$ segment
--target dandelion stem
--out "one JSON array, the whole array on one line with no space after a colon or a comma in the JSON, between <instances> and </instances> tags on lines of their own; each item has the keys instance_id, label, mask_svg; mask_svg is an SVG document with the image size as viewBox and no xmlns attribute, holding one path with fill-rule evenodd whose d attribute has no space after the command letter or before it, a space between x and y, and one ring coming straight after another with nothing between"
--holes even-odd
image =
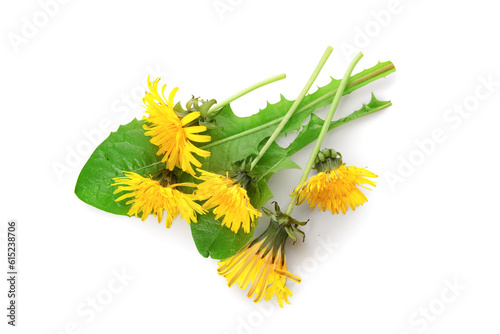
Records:
<instances>
[{"instance_id":1,"label":"dandelion stem","mask_svg":"<svg viewBox=\"0 0 500 334\"><path fill-rule=\"evenodd\" d=\"M282 119L278 126L273 133L264 146L260 151L257 157L251 162L250 170L252 170L268 149L275 140L298 107L316 79L320 72L333 50L332 46L328 46L318 64L301 92L287 113Z\"/></svg>"},{"instance_id":2,"label":"dandelion stem","mask_svg":"<svg viewBox=\"0 0 500 334\"><path fill-rule=\"evenodd\" d=\"M328 114L323 124L322 128L315 145L311 153L310 157L304 170L301 178L298 184L305 182L307 179L314 163L316 157L319 151L325 137L328 131L329 126L332 120L341 97L346 86L350 76L354 68L359 61L363 56L363 55L360 51L352 61L347 69L336 93L332 103L329 110ZM285 212L286 215L290 215L298 199L298 195L294 195L291 200Z\"/></svg>"},{"instance_id":3,"label":"dandelion stem","mask_svg":"<svg viewBox=\"0 0 500 334\"><path fill-rule=\"evenodd\" d=\"M231 96L224 100L212 106L208 112L208 114L212 113L219 109L220 109L227 105L233 101L243 96L256 89L266 85L283 79L286 78L286 74L280 74L275 76L274 76L254 84Z\"/></svg>"}]
</instances>

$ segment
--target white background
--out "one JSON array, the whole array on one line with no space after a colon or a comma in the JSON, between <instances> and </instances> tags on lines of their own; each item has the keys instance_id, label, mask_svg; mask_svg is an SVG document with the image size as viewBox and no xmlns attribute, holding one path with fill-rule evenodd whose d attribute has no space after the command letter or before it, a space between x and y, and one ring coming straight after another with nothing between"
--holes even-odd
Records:
<instances>
[{"instance_id":1,"label":"white background","mask_svg":"<svg viewBox=\"0 0 500 334\"><path fill-rule=\"evenodd\" d=\"M498 11L493 1L401 1L395 8L389 0L364 1L220 1L230 8L218 13L212 0L180 1L72 1L49 8L53 15L47 19L38 0L2 2L0 10L2 58L0 69L2 123L1 140L1 266L6 272L5 239L6 221L13 218L19 221L19 294L18 327L13 329L6 325L6 280L0 283L1 329L9 327L8 333L257 333L279 332L356 333L498 333L500 305L498 186L499 68ZM302 284L288 283L294 293L291 304L280 310L275 301L261 304L266 309L258 309L237 286L228 289L224 279L216 274L217 261L199 256L186 223L177 219L169 230L151 218L142 223L139 219L111 215L82 203L73 192L78 173L97 144L89 144L86 132L99 136L101 122L109 123L112 130L142 115L141 99L147 75L161 76L170 88L181 87L176 99L184 102L193 94L206 98L222 99L249 85L275 74L286 73L288 79L256 91L232 105L239 115L250 115L283 93L289 100L296 97L328 44L335 49L316 84L327 84L330 75L341 77L352 56L343 50L347 45L361 49L365 55L354 72L373 66L379 60L392 60L398 71L342 99L336 117L344 116L368 102L372 90L381 99L391 99L393 107L346 125L328 135L325 144L342 152L347 165L366 166L379 175L376 189L367 193L369 202L354 212L336 216L299 207L293 212L298 219L312 219L306 229L306 242L287 246L288 267L303 278ZM283 207L301 171L287 170L272 178L271 187ZM100 311L91 311L88 301L98 297L107 302ZM132 278L124 284L114 281L114 273L123 271ZM294 158L303 167L310 146ZM434 131L442 131L441 142L429 145ZM58 163L68 168L61 176L53 169ZM489 92L481 79L495 81ZM336 244L331 254L319 245ZM427 155L416 143L427 142ZM30 32L26 22L39 26ZM455 292L447 287L454 284L461 286ZM455 111L460 108L466 111L462 117Z\"/></svg>"}]
</instances>

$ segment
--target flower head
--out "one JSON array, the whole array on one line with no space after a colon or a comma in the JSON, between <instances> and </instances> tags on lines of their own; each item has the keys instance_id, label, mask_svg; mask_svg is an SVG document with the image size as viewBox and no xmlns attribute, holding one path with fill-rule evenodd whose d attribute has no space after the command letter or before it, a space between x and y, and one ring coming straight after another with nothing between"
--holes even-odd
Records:
<instances>
[{"instance_id":1,"label":"flower head","mask_svg":"<svg viewBox=\"0 0 500 334\"><path fill-rule=\"evenodd\" d=\"M229 288L236 282L241 289L246 289L251 282L247 295L250 299L255 294L254 302L258 302L264 298L269 301L275 294L279 304L283 308L283 300L290 304L288 300L288 296L293 296L290 290L286 285L286 280L290 279L300 284L301 279L287 271L287 266L285 254L285 245L288 235L284 228L279 225L275 220L271 220L269 225L266 231L248 244L235 255L219 263L218 273L226 278Z\"/></svg>"},{"instance_id":2,"label":"flower head","mask_svg":"<svg viewBox=\"0 0 500 334\"><path fill-rule=\"evenodd\" d=\"M173 219L179 215L186 220L189 225L192 221L197 223L197 218L196 213L203 214L204 210L192 199L192 195L186 194L175 188L183 186L190 187L195 187L195 183L185 183L169 184L163 185L158 181L140 175L132 172L124 172L125 176L114 178L115 183L111 186L118 186L114 193L125 191L129 192L116 199L117 202L126 199L130 199L125 203L128 205L132 204L128 212L129 216L135 215L136 217L142 212L141 220L144 221L151 212L161 223L163 212L166 211L166 227L170 229Z\"/></svg>"},{"instance_id":3,"label":"flower head","mask_svg":"<svg viewBox=\"0 0 500 334\"><path fill-rule=\"evenodd\" d=\"M249 233L251 228L254 224L255 218L263 215L252 206L247 191L241 185L230 178L227 171L225 176L221 175L199 170L201 174L200 179L205 181L197 185L197 189L195 193L196 200L202 201L207 200L203 205L204 209L208 210L215 208L213 211L217 220L224 215L222 225L230 228L236 234L241 227L245 233Z\"/></svg>"},{"instance_id":4,"label":"flower head","mask_svg":"<svg viewBox=\"0 0 500 334\"><path fill-rule=\"evenodd\" d=\"M178 88L174 88L170 94L167 101L164 94L167 85L163 85L161 95L158 91L158 86L159 78L152 82L148 80L149 91L142 100L147 108L146 113L150 115L144 118L145 122L149 124L144 126L146 136L151 136L151 143L159 146L158 155L163 155L162 161L166 163L167 169L172 170L177 167L193 175L195 174L192 165L200 168L201 164L194 156L193 153L202 157L206 157L210 156L210 152L201 149L194 145L193 142L201 143L210 141L210 136L198 134L207 130L206 126L200 126L196 121L200 116L200 112L190 112L182 117L174 111L173 101Z\"/></svg>"},{"instance_id":5,"label":"flower head","mask_svg":"<svg viewBox=\"0 0 500 334\"><path fill-rule=\"evenodd\" d=\"M323 154L317 162L316 167L319 172L317 175L310 177L307 181L300 184L295 188L291 195L292 196L298 195L298 205L306 201L312 210L317 206L323 211L330 210L333 214L341 212L345 214L349 207L353 210L367 201L366 197L358 187L362 187L369 190L365 185L375 186L375 183L367 178L374 178L378 176L364 168L351 167L347 167L342 162L341 155L332 150L324 150L319 154ZM327 151L332 151L331 156Z\"/></svg>"}]
</instances>

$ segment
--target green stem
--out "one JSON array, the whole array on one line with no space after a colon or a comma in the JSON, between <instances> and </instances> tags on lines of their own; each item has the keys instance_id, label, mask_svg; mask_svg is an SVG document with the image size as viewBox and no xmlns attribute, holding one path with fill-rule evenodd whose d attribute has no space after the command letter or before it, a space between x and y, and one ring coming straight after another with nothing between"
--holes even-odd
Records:
<instances>
[{"instance_id":1,"label":"green stem","mask_svg":"<svg viewBox=\"0 0 500 334\"><path fill-rule=\"evenodd\" d=\"M266 85L283 79L286 78L286 74L280 74L275 76L274 76L254 84L237 93L222 101L212 106L208 112L208 114L212 113L217 110L222 108L230 103L235 100L243 96L256 89Z\"/></svg>"},{"instance_id":2,"label":"green stem","mask_svg":"<svg viewBox=\"0 0 500 334\"><path fill-rule=\"evenodd\" d=\"M320 133L315 145L312 151L299 183L300 184L306 181L312 168L313 164L322 144L334 115L339 102L345 88L352 72L354 68L359 61L363 56L363 55L360 51L352 61L347 69L334 98ZM292 212L295 205L298 199L298 195L294 195L291 199L286 211L285 210L285 214L289 216Z\"/></svg>"},{"instance_id":3,"label":"green stem","mask_svg":"<svg viewBox=\"0 0 500 334\"><path fill-rule=\"evenodd\" d=\"M332 46L328 46L318 64L301 92L287 113L282 119L280 123L259 153L257 157L251 162L250 170L252 170L268 149L275 140L300 104L307 93L310 89L333 50Z\"/></svg>"}]
</instances>

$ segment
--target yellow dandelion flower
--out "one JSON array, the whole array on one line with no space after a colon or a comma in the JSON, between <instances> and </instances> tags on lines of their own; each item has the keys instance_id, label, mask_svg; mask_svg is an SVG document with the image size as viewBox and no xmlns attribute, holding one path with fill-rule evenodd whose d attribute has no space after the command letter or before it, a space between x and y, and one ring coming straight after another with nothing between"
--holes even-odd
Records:
<instances>
[{"instance_id":1,"label":"yellow dandelion flower","mask_svg":"<svg viewBox=\"0 0 500 334\"><path fill-rule=\"evenodd\" d=\"M172 170L177 167L190 174L195 175L192 165L200 168L201 164L194 156L193 153L205 158L210 156L210 152L201 149L194 145L194 142L201 143L211 141L211 136L198 134L207 130L205 126L193 125L194 121L200 117L200 112L191 112L182 118L177 115L173 108L174 106L173 101L178 88L174 88L166 100L164 93L167 85L163 85L161 95L158 91L159 78L152 82L148 79L149 93L148 91L143 99L146 108L146 112L149 116L143 119L150 125L144 125L145 135L152 137L150 141L159 147L156 155L163 155L162 161L166 163L167 169Z\"/></svg>"},{"instance_id":2,"label":"yellow dandelion flower","mask_svg":"<svg viewBox=\"0 0 500 334\"><path fill-rule=\"evenodd\" d=\"M243 291L251 284L247 294L248 299L255 295L254 300L256 303L263 299L269 300L276 295L279 305L283 308L283 300L289 304L288 296L293 296L290 290L286 285L286 280L290 279L300 284L301 279L287 271L287 267L285 253L285 245L288 235L284 228L280 227L276 221L271 220L269 226L265 232L257 238L252 241L236 254L230 258L219 262L218 274L226 278L229 288L236 282Z\"/></svg>"},{"instance_id":3,"label":"yellow dandelion flower","mask_svg":"<svg viewBox=\"0 0 500 334\"><path fill-rule=\"evenodd\" d=\"M323 211L330 210L333 214L337 214L341 211L345 214L349 207L353 210L367 201L366 197L358 187L362 187L368 189L365 184L375 187L375 183L367 178L374 178L378 176L364 168L348 167L342 165L329 171L321 172L314 176L310 177L307 181L300 184L296 187L291 196L298 195L298 205L306 201L310 206L312 211L317 206Z\"/></svg>"},{"instance_id":4,"label":"yellow dandelion flower","mask_svg":"<svg viewBox=\"0 0 500 334\"><path fill-rule=\"evenodd\" d=\"M197 186L193 183L186 183L168 184L164 186L157 181L132 172L123 172L127 176L114 178L115 183L111 186L119 186L114 192L115 194L124 191L129 192L116 199L117 202L125 199L129 199L125 204L132 205L128 212L129 216L137 216L142 212L141 220L144 221L151 212L161 223L163 214L166 210L166 227L170 229L173 219L179 215L186 220L189 225L192 222L197 222L197 218L196 213L201 214L205 213L201 206L194 201L191 195L182 192L176 188L181 186L192 187Z\"/></svg>"},{"instance_id":5,"label":"yellow dandelion flower","mask_svg":"<svg viewBox=\"0 0 500 334\"><path fill-rule=\"evenodd\" d=\"M207 210L215 208L213 211L217 220L224 215L222 225L230 228L236 234L241 227L245 233L249 233L251 228L254 224L255 218L263 215L252 206L246 190L228 176L228 172L225 176L208 172L202 170L198 170L202 175L198 178L205 181L197 185L197 189L195 193L196 200L202 201L206 200L202 207Z\"/></svg>"}]
</instances>

